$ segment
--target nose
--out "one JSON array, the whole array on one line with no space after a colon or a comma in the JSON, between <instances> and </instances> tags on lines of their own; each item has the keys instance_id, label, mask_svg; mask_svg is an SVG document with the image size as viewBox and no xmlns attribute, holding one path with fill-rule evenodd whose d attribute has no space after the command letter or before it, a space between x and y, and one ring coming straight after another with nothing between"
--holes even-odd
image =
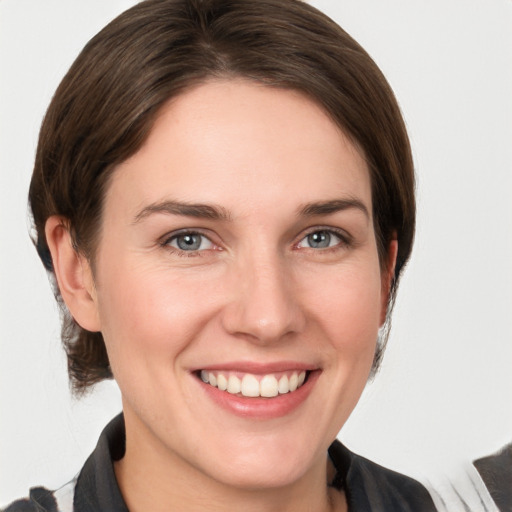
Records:
<instances>
[{"instance_id":1,"label":"nose","mask_svg":"<svg viewBox=\"0 0 512 512\"><path fill-rule=\"evenodd\" d=\"M287 266L285 261L281 261L278 255L265 257L261 255L247 259L244 264L240 264L231 281L231 299L224 309L222 319L224 329L233 335L245 338L254 343L265 345L273 343L302 330L305 323L305 318L303 310L300 306L296 296L290 270Z\"/></svg>"}]
</instances>

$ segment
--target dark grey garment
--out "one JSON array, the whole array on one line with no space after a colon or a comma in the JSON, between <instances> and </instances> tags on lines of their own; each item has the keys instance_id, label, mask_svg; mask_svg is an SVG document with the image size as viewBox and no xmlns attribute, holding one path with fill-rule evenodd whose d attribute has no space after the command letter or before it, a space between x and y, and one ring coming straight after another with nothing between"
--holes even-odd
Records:
<instances>
[{"instance_id":1,"label":"dark grey garment","mask_svg":"<svg viewBox=\"0 0 512 512\"><path fill-rule=\"evenodd\" d=\"M343 445L339 441L335 440L328 451L337 471L336 478L340 483L335 486L344 490L347 498L349 512L429 512L437 510L427 490L416 480L385 468L351 452Z\"/></svg>"},{"instance_id":2,"label":"dark grey garment","mask_svg":"<svg viewBox=\"0 0 512 512\"><path fill-rule=\"evenodd\" d=\"M473 463L483 480L498 509L502 512L512 512L512 443L505 447L496 454L486 457L477 460Z\"/></svg>"},{"instance_id":3,"label":"dark grey garment","mask_svg":"<svg viewBox=\"0 0 512 512\"><path fill-rule=\"evenodd\" d=\"M418 482L410 478L382 467L351 452L337 440L329 447L329 455L336 469L336 474L331 486L346 492L349 512L434 512L435 507L427 490ZM102 432L96 448L86 462L80 473L76 482L74 497L74 512L128 512L115 478L113 462L122 458L125 450L125 436L124 419L122 414L112 420ZM8 507L5 512L54 512L58 509L41 506L37 507L30 499L17 501ZM46 491L50 498L52 493Z\"/></svg>"},{"instance_id":4,"label":"dark grey garment","mask_svg":"<svg viewBox=\"0 0 512 512\"><path fill-rule=\"evenodd\" d=\"M57 504L52 492L43 487L35 487L30 490L29 498L16 501L6 508L5 512L58 512Z\"/></svg>"}]
</instances>

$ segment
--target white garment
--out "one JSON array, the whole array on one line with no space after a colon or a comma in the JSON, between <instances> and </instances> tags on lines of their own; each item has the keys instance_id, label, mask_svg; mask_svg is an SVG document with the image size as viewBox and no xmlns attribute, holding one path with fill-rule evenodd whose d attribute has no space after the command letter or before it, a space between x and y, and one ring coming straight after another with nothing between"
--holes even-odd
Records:
<instances>
[{"instance_id":1,"label":"white garment","mask_svg":"<svg viewBox=\"0 0 512 512\"><path fill-rule=\"evenodd\" d=\"M439 474L434 477L430 477L426 485L432 497L438 512L500 512L493 500L477 470L470 462L459 466L456 471L451 471L447 474Z\"/></svg>"}]
</instances>

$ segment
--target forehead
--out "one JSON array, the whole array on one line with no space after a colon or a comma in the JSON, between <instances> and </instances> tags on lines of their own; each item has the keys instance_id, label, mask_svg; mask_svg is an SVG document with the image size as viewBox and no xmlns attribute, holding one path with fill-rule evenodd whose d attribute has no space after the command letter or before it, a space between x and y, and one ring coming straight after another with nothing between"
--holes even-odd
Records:
<instances>
[{"instance_id":1,"label":"forehead","mask_svg":"<svg viewBox=\"0 0 512 512\"><path fill-rule=\"evenodd\" d=\"M299 92L285 89L272 88L244 80L211 81L191 89L168 102L161 110L146 142L138 152L118 167L114 174L107 196L124 197L131 197L139 206L167 195L186 201L219 203L229 208L232 200L246 208L305 203L336 198L342 194L356 196L365 202L371 212L370 178L366 163L359 150L330 118L318 104Z\"/></svg>"}]
</instances>

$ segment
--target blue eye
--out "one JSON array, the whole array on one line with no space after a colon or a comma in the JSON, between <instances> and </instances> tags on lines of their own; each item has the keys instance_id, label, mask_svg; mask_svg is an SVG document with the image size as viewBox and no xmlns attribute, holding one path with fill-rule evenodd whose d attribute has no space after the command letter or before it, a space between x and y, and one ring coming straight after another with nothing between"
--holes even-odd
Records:
<instances>
[{"instance_id":1,"label":"blue eye","mask_svg":"<svg viewBox=\"0 0 512 512\"><path fill-rule=\"evenodd\" d=\"M310 233L303 238L296 247L303 248L323 249L336 246L341 244L344 242L340 236L336 234L332 231L326 230L319 230Z\"/></svg>"},{"instance_id":2,"label":"blue eye","mask_svg":"<svg viewBox=\"0 0 512 512\"><path fill-rule=\"evenodd\" d=\"M205 236L201 234L197 233L188 232L172 236L165 244L168 245L179 250L188 252L205 250L213 248L213 243Z\"/></svg>"}]
</instances>

